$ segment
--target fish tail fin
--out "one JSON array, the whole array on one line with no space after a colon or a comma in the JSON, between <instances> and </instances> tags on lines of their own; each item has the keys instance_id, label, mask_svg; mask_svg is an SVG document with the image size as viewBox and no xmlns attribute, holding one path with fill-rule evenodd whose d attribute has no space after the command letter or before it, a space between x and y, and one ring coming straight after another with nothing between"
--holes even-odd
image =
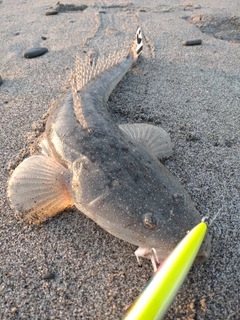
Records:
<instances>
[{"instance_id":1,"label":"fish tail fin","mask_svg":"<svg viewBox=\"0 0 240 320\"><path fill-rule=\"evenodd\" d=\"M73 206L73 201L71 196L70 185L71 174L66 168L49 157L38 155L26 159L15 169L9 180L7 192L10 204L14 211L17 219L22 220L29 223L36 224L43 222L49 218L55 216L58 212L62 211L68 207Z\"/></svg>"},{"instance_id":2,"label":"fish tail fin","mask_svg":"<svg viewBox=\"0 0 240 320\"><path fill-rule=\"evenodd\" d=\"M143 37L142 32L140 27L138 27L135 35L131 46L130 53L133 57L134 58L134 62L136 62L138 58L141 54L143 49Z\"/></svg>"}]
</instances>

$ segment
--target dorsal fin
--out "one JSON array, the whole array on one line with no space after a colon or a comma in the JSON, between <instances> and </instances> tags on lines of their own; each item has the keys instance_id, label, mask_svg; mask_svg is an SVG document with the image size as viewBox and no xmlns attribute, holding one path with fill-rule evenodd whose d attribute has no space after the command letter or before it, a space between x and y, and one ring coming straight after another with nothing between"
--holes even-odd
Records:
<instances>
[{"instance_id":1,"label":"dorsal fin","mask_svg":"<svg viewBox=\"0 0 240 320\"><path fill-rule=\"evenodd\" d=\"M80 90L92 80L105 71L121 62L124 57L126 57L126 53L125 55L123 50L119 52L115 52L110 54L106 57L99 57L96 61L91 64L87 64L86 62L81 61L81 60L77 54L76 59L76 64L75 62L76 68L76 83L77 91Z\"/></svg>"},{"instance_id":2,"label":"dorsal fin","mask_svg":"<svg viewBox=\"0 0 240 320\"><path fill-rule=\"evenodd\" d=\"M131 46L129 53L127 55L125 50L119 50L109 54L107 57L105 56L98 58L95 62L91 63L87 62L88 61L82 62L78 55L76 55L76 85L77 91L80 90L92 80L105 71L118 64L126 57L131 54L135 63L139 56L142 52L143 46L143 38L142 33L140 27L138 27L133 40Z\"/></svg>"},{"instance_id":3,"label":"dorsal fin","mask_svg":"<svg viewBox=\"0 0 240 320\"><path fill-rule=\"evenodd\" d=\"M83 128L83 129L87 129L88 127L88 125L83 114L82 109L78 95L76 83L75 76L74 77L72 70L71 73L71 82L72 94L74 106L74 110L77 117L79 121Z\"/></svg>"}]
</instances>

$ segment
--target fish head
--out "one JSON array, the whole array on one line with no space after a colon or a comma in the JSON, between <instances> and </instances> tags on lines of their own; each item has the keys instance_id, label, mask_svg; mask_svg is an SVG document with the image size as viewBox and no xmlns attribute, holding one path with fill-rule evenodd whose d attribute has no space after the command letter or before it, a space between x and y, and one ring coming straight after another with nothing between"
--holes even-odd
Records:
<instances>
[{"instance_id":1,"label":"fish head","mask_svg":"<svg viewBox=\"0 0 240 320\"><path fill-rule=\"evenodd\" d=\"M184 190L184 194L174 193L172 196L172 200L169 207L169 202L166 201L162 207L146 213L142 215L141 226L144 240L136 251L135 254L137 258L142 257L151 259L155 270L156 263L160 263L165 260L167 256L171 253L178 244L191 229L201 222L201 218L199 213L196 209L188 194ZM193 264L201 264L209 258L211 250L211 242L209 234L206 234Z\"/></svg>"},{"instance_id":2,"label":"fish head","mask_svg":"<svg viewBox=\"0 0 240 320\"><path fill-rule=\"evenodd\" d=\"M101 166L97 162L93 162L86 158L82 158L74 163L73 168L73 180L72 189L74 193L74 203L78 209L88 216L104 229L115 236L130 243L140 247L139 256L147 258L151 257L151 251L153 247L160 262L165 259L185 236L187 232L201 222L201 217L190 197L175 177L162 165L155 166L154 162L137 171L135 166L127 161L118 164L118 168L108 165L107 170L103 170ZM211 248L211 243L208 235L200 248L196 261L199 263L205 261L209 256Z\"/></svg>"}]
</instances>

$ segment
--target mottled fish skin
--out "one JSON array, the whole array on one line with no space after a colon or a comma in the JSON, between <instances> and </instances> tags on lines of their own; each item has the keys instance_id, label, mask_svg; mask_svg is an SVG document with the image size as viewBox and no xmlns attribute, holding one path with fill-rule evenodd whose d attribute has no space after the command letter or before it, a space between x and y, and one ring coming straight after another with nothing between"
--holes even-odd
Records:
<instances>
[{"instance_id":1,"label":"mottled fish skin","mask_svg":"<svg viewBox=\"0 0 240 320\"><path fill-rule=\"evenodd\" d=\"M50 203L49 199L44 203L44 194L50 193L54 180L48 170L43 181L37 175L36 157L40 157L44 167L44 159L48 159L47 167L62 177L61 188L66 188L65 207L74 205L104 229L115 236L140 247L136 252L137 257L141 256L153 258L152 247L157 256L153 264L157 261L165 258L185 235L187 231L191 229L201 221L201 217L187 193L178 181L157 159L158 151L154 154L154 148L148 144L146 132L156 132L156 138L161 135L157 128L149 125L140 125L118 126L112 121L105 104L109 96L117 84L137 60L142 51L142 34L139 27L128 55L124 57L112 55L107 59L90 66L82 65L77 58L76 73L71 75L71 87L51 110L40 145L43 155L35 156L35 160L31 157L25 160L16 169L9 181L8 194L12 206L18 217L26 221L34 223L41 222L63 210L61 205L57 211L58 202L45 216L44 212ZM209 256L211 244L208 236L199 252L199 260L204 260ZM29 198L34 199L34 205L28 205L27 198L23 204L17 194L19 189L23 190L21 194L29 193ZM30 178L27 169L30 165L36 172L36 176ZM170 143L169 135L165 131L166 137L163 142ZM29 191L34 184L35 192ZM38 202L38 194L43 195ZM54 162L58 164L55 169ZM58 166L62 167L62 173Z\"/></svg>"}]
</instances>

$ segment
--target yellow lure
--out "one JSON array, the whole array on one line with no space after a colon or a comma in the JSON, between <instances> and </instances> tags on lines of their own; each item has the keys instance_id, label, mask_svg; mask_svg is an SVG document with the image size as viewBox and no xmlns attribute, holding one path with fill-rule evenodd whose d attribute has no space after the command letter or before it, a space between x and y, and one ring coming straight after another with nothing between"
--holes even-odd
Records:
<instances>
[{"instance_id":1,"label":"yellow lure","mask_svg":"<svg viewBox=\"0 0 240 320\"><path fill-rule=\"evenodd\" d=\"M207 230L207 225L205 222L201 222L189 232L160 266L153 277L149 282L140 295L125 315L124 320L157 320L162 319L172 302L189 271L198 252Z\"/></svg>"}]
</instances>

